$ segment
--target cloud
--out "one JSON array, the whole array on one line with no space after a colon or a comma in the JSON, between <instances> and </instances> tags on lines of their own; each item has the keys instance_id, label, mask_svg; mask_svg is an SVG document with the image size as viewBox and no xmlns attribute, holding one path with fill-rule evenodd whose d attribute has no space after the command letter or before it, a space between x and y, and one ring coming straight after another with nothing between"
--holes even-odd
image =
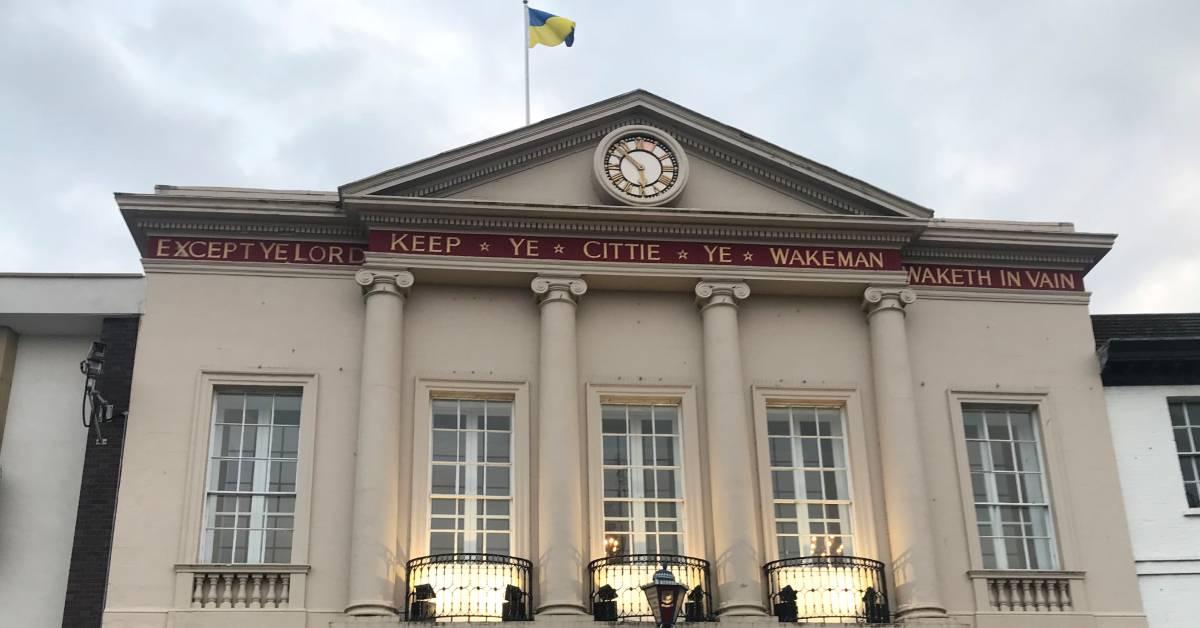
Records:
<instances>
[{"instance_id":1,"label":"cloud","mask_svg":"<svg viewBox=\"0 0 1200 628\"><path fill-rule=\"evenodd\" d=\"M531 54L534 117L541 118L641 87L925 205L941 216L1075 222L1079 230L1121 233L1115 250L1088 277L1095 311L1200 310L1200 290L1195 290L1200 254L1200 116L1200 42L1189 25L1200 23L1200 5L1190 2L837 3L726 3L540 0L539 8L569 16L580 24L575 48L535 49ZM388 0L266 2L137 0L118 4L73 2L12 3L0 16L0 135L0 183L11 191L0 207L0 270L138 270L137 255L110 197L113 191L149 191L155 183L324 189L516 127L523 118L520 7L491 1L403 2Z\"/></svg>"}]
</instances>

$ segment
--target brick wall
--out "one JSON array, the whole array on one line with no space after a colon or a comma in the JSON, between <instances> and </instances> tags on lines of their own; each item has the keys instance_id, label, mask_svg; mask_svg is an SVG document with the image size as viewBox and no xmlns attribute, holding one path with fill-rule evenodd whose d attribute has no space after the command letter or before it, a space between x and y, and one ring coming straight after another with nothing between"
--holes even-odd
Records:
<instances>
[{"instance_id":1,"label":"brick wall","mask_svg":"<svg viewBox=\"0 0 1200 628\"><path fill-rule=\"evenodd\" d=\"M113 529L129 398L139 322L139 318L105 318L100 340L107 344L104 372L98 383L99 392L114 406L114 419L109 423L100 425L107 443L97 444L94 433L89 436L85 457L63 616L63 628L100 628L104 605Z\"/></svg>"}]
</instances>

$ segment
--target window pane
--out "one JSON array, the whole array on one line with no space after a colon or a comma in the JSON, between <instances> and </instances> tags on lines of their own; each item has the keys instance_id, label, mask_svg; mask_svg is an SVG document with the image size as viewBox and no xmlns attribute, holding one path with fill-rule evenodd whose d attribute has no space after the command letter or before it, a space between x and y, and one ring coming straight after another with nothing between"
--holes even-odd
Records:
<instances>
[{"instance_id":1,"label":"window pane","mask_svg":"<svg viewBox=\"0 0 1200 628\"><path fill-rule=\"evenodd\" d=\"M293 459L297 458L298 454L299 428L291 426L283 426L271 428L272 432L271 439L271 457L276 458L284 458Z\"/></svg>"},{"instance_id":2,"label":"window pane","mask_svg":"<svg viewBox=\"0 0 1200 628\"><path fill-rule=\"evenodd\" d=\"M790 436L791 432L790 427L790 418L787 409L773 408L768 408L768 425L767 427L768 435L785 436Z\"/></svg>"},{"instance_id":3,"label":"window pane","mask_svg":"<svg viewBox=\"0 0 1200 628\"><path fill-rule=\"evenodd\" d=\"M795 499L796 495L793 474L791 471L772 471L772 486L774 499Z\"/></svg>"},{"instance_id":4,"label":"window pane","mask_svg":"<svg viewBox=\"0 0 1200 628\"><path fill-rule=\"evenodd\" d=\"M781 466L788 467L792 466L791 444L791 440L787 438L769 438L769 449L771 466Z\"/></svg>"},{"instance_id":5,"label":"window pane","mask_svg":"<svg viewBox=\"0 0 1200 628\"><path fill-rule=\"evenodd\" d=\"M436 429L457 429L458 425L457 412L457 402L450 400L433 400L432 404L433 418L433 427Z\"/></svg>"},{"instance_id":6,"label":"window pane","mask_svg":"<svg viewBox=\"0 0 1200 628\"><path fill-rule=\"evenodd\" d=\"M509 467L488 467L485 474L486 480L486 487L484 495L508 496L510 494L509 471Z\"/></svg>"},{"instance_id":7,"label":"window pane","mask_svg":"<svg viewBox=\"0 0 1200 628\"><path fill-rule=\"evenodd\" d=\"M246 405L244 418L245 424L270 424L271 422L274 395L270 394L256 393L248 393L246 396Z\"/></svg>"},{"instance_id":8,"label":"window pane","mask_svg":"<svg viewBox=\"0 0 1200 628\"><path fill-rule=\"evenodd\" d=\"M300 424L300 418L301 398L299 395L287 394L277 394L275 397L275 407L274 424L279 425L290 425L294 426Z\"/></svg>"},{"instance_id":9,"label":"window pane","mask_svg":"<svg viewBox=\"0 0 1200 628\"><path fill-rule=\"evenodd\" d=\"M458 446L459 439L457 431L439 430L434 430L432 438L432 450L431 454L434 461L450 462L461 461L465 461L465 451L460 454Z\"/></svg>"},{"instance_id":10,"label":"window pane","mask_svg":"<svg viewBox=\"0 0 1200 628\"><path fill-rule=\"evenodd\" d=\"M485 402L476 400L461 400L459 403L459 428L469 430L484 430Z\"/></svg>"},{"instance_id":11,"label":"window pane","mask_svg":"<svg viewBox=\"0 0 1200 628\"><path fill-rule=\"evenodd\" d=\"M629 497L629 492L628 471L622 469L620 470L605 470L603 474L604 478L603 487L605 497Z\"/></svg>"},{"instance_id":12,"label":"window pane","mask_svg":"<svg viewBox=\"0 0 1200 628\"><path fill-rule=\"evenodd\" d=\"M434 494L457 494L462 491L457 490L458 486L457 479L457 467L448 465L434 465L432 469L431 478L432 478L431 489Z\"/></svg>"},{"instance_id":13,"label":"window pane","mask_svg":"<svg viewBox=\"0 0 1200 628\"><path fill-rule=\"evenodd\" d=\"M510 461L510 435L506 432L486 434L486 461L494 463L506 463Z\"/></svg>"},{"instance_id":14,"label":"window pane","mask_svg":"<svg viewBox=\"0 0 1200 628\"><path fill-rule=\"evenodd\" d=\"M628 453L626 439L624 436L602 436L603 458L603 464L608 465L628 465Z\"/></svg>"},{"instance_id":15,"label":"window pane","mask_svg":"<svg viewBox=\"0 0 1200 628\"><path fill-rule=\"evenodd\" d=\"M1010 440L1010 436L1007 419L1005 413L1001 412L992 411L985 414L987 429L987 438L991 440Z\"/></svg>"},{"instance_id":16,"label":"window pane","mask_svg":"<svg viewBox=\"0 0 1200 628\"><path fill-rule=\"evenodd\" d=\"M1169 402L1169 412L1172 426L1183 426L1187 423L1185 419L1184 410L1184 404L1181 402Z\"/></svg>"},{"instance_id":17,"label":"window pane","mask_svg":"<svg viewBox=\"0 0 1200 628\"><path fill-rule=\"evenodd\" d=\"M676 439L673 437L655 437L655 463L659 466L676 466L675 453L675 447Z\"/></svg>"},{"instance_id":18,"label":"window pane","mask_svg":"<svg viewBox=\"0 0 1200 628\"><path fill-rule=\"evenodd\" d=\"M487 404L487 420L486 429L497 431L511 431L512 402L489 401Z\"/></svg>"},{"instance_id":19,"label":"window pane","mask_svg":"<svg viewBox=\"0 0 1200 628\"><path fill-rule=\"evenodd\" d=\"M981 439L985 437L983 426L983 415L981 411L975 410L964 410L963 414L964 418L964 430L967 439Z\"/></svg>"}]
</instances>

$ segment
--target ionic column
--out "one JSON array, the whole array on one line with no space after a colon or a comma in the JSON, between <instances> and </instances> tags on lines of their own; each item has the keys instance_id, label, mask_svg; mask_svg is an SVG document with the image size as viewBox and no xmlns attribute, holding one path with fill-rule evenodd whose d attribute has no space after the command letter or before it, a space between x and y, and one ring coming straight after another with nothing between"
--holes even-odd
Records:
<instances>
[{"instance_id":1,"label":"ionic column","mask_svg":"<svg viewBox=\"0 0 1200 628\"><path fill-rule=\"evenodd\" d=\"M393 615L397 613L394 591L398 568L398 505L401 476L401 454L402 316L406 295L414 280L408 271L383 271L363 269L356 273L355 280L362 288L366 303L365 312L351 531L348 615Z\"/></svg>"},{"instance_id":2,"label":"ionic column","mask_svg":"<svg viewBox=\"0 0 1200 628\"><path fill-rule=\"evenodd\" d=\"M537 445L538 449L538 553L536 571L538 578L538 615L581 615L586 613L583 574L587 559L582 496L585 490L581 461L584 457L579 389L576 326L576 299L587 291L587 284L577 276L541 275L532 280L531 288L538 297L540 312L539 368L537 385L538 413Z\"/></svg>"},{"instance_id":3,"label":"ionic column","mask_svg":"<svg viewBox=\"0 0 1200 628\"><path fill-rule=\"evenodd\" d=\"M746 283L701 281L694 287L703 324L704 390L709 459L709 481L712 504L712 523L717 611L721 616L764 615L761 571L763 556L760 540L761 523L756 496L757 479L752 426L743 379L737 311L737 301L748 298L750 291Z\"/></svg>"},{"instance_id":4,"label":"ionic column","mask_svg":"<svg viewBox=\"0 0 1200 628\"><path fill-rule=\"evenodd\" d=\"M904 308L916 300L915 292L907 289L871 287L865 291L863 305L868 321L870 339L877 423L881 452L888 530L897 601L896 614L898 619L914 619L947 616L940 597L931 512L923 463L922 448L906 332Z\"/></svg>"}]
</instances>

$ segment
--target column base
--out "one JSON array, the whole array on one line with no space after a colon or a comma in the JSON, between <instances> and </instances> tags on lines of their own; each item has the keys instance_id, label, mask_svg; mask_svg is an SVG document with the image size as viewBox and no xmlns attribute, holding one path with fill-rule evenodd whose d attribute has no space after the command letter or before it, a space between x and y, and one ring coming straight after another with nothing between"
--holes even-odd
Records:
<instances>
[{"instance_id":1,"label":"column base","mask_svg":"<svg viewBox=\"0 0 1200 628\"><path fill-rule=\"evenodd\" d=\"M580 617L590 619L590 615L585 607L576 603L554 603L544 605L535 610L535 619L540 620L545 617L549 617L569 619L572 617Z\"/></svg>"},{"instance_id":2,"label":"column base","mask_svg":"<svg viewBox=\"0 0 1200 628\"><path fill-rule=\"evenodd\" d=\"M356 602L348 606L345 610L345 614L352 617L394 617L399 614L399 610L385 602Z\"/></svg>"},{"instance_id":3,"label":"column base","mask_svg":"<svg viewBox=\"0 0 1200 628\"><path fill-rule=\"evenodd\" d=\"M743 620L751 621L761 618L770 616L763 607L753 604L737 604L733 605L729 605L719 608L715 611L719 621L739 621Z\"/></svg>"},{"instance_id":4,"label":"column base","mask_svg":"<svg viewBox=\"0 0 1200 628\"><path fill-rule=\"evenodd\" d=\"M912 624L921 623L931 625L939 625L944 622L947 625L959 625L949 619L946 609L933 606L911 606L905 608L896 610L894 613L896 623L903 623Z\"/></svg>"}]
</instances>

